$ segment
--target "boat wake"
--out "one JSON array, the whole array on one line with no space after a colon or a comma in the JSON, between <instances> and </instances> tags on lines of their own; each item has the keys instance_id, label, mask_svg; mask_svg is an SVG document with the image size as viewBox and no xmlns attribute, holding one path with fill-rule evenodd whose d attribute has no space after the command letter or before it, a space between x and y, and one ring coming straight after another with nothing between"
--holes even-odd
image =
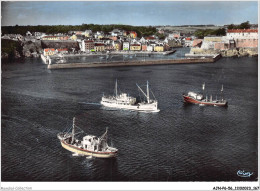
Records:
<instances>
[{"instance_id":1,"label":"boat wake","mask_svg":"<svg viewBox=\"0 0 260 191\"><path fill-rule=\"evenodd\" d=\"M72 156L76 157L81 156L85 156L77 153L73 153Z\"/></svg>"},{"instance_id":2,"label":"boat wake","mask_svg":"<svg viewBox=\"0 0 260 191\"><path fill-rule=\"evenodd\" d=\"M84 102L77 102L80 104L92 105L96 105L101 106L101 104L100 103L96 103Z\"/></svg>"}]
</instances>

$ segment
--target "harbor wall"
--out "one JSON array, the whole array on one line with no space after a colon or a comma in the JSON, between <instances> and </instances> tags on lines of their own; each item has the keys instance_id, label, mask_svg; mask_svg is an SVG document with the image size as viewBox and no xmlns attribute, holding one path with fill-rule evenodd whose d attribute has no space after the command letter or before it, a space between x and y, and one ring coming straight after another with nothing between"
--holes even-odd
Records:
<instances>
[{"instance_id":1,"label":"harbor wall","mask_svg":"<svg viewBox=\"0 0 260 191\"><path fill-rule=\"evenodd\" d=\"M132 61L126 62L118 61L120 62L101 63L100 62L94 63L72 63L60 64L56 64L48 65L48 69L54 69L73 68L85 68L104 67L108 67L127 66L143 66L152 65L179 64L185 64L204 63L213 63L221 57L222 56L218 55L217 56L209 58L193 58L181 59L165 60L161 60L141 61Z\"/></svg>"},{"instance_id":2,"label":"harbor wall","mask_svg":"<svg viewBox=\"0 0 260 191\"><path fill-rule=\"evenodd\" d=\"M232 57L249 56L257 56L258 54L258 47L254 47L256 48L237 48L225 50L206 49L198 48L191 48L190 53L193 54L221 54L222 57Z\"/></svg>"}]
</instances>

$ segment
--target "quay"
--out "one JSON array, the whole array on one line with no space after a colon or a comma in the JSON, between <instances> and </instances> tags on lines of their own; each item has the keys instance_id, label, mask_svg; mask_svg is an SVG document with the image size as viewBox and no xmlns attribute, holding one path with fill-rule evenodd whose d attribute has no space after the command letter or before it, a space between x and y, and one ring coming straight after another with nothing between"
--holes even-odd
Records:
<instances>
[{"instance_id":1,"label":"quay","mask_svg":"<svg viewBox=\"0 0 260 191\"><path fill-rule=\"evenodd\" d=\"M128 66L139 66L158 65L162 65L181 64L186 64L205 63L213 63L222 57L220 56L222 55L218 54L213 57L207 58L186 58L182 59L162 60L157 60L137 61L117 61L105 63L100 62L86 63L70 63L58 64L54 64L48 65L48 69L55 69L74 68L88 68L105 67L109 67Z\"/></svg>"},{"instance_id":2,"label":"quay","mask_svg":"<svg viewBox=\"0 0 260 191\"><path fill-rule=\"evenodd\" d=\"M114 51L107 53L92 53L74 54L62 54L62 57L77 57L94 56L98 56L115 55L131 55L142 56L159 55L168 55L172 54L176 52L176 50L172 50L170 51L159 52L141 51L137 51L139 52L133 51ZM52 55L49 57L53 58L57 58L61 56L59 55Z\"/></svg>"}]
</instances>

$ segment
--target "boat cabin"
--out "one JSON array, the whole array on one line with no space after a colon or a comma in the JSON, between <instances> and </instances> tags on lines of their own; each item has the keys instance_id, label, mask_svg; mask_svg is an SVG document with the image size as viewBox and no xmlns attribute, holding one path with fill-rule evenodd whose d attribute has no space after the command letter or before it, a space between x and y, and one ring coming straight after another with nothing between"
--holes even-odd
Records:
<instances>
[{"instance_id":1,"label":"boat cabin","mask_svg":"<svg viewBox=\"0 0 260 191\"><path fill-rule=\"evenodd\" d=\"M193 92L188 92L188 96L195 98L193 99L202 100L203 99L203 95L202 94L198 94Z\"/></svg>"}]
</instances>

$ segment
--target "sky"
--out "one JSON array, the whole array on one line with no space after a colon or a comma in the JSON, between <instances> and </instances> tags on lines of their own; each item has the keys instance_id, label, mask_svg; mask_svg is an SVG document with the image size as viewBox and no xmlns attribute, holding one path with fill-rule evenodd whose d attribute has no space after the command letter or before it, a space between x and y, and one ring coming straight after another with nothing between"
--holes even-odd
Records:
<instances>
[{"instance_id":1,"label":"sky","mask_svg":"<svg viewBox=\"0 0 260 191\"><path fill-rule=\"evenodd\" d=\"M258 24L258 1L46 1L1 1L1 14L2 18L1 23L2 26L27 25L80 25L84 23L87 24L124 24L137 26L174 25L201 25L212 24L216 25L235 24L239 24L246 21L250 21L251 24Z\"/></svg>"}]
</instances>

